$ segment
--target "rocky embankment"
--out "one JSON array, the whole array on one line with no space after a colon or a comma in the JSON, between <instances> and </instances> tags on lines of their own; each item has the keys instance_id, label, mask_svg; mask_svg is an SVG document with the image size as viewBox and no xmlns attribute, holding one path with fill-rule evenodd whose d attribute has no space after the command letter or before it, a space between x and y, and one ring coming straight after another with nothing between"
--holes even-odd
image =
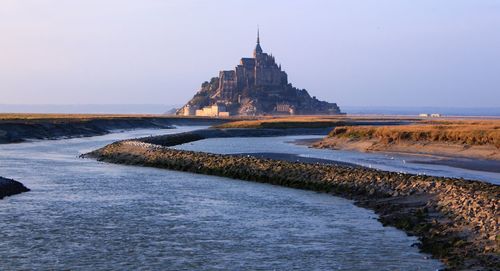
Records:
<instances>
[{"instance_id":1,"label":"rocky embankment","mask_svg":"<svg viewBox=\"0 0 500 271\"><path fill-rule=\"evenodd\" d=\"M498 270L500 266L500 202L500 187L482 182L451 178L444 178L397 173L344 165L335 165L317 164L283 161L244 156L223 155L177 150L158 145L135 140L114 143L85 155L103 161L124 164L147 166L227 177L324 192L356 200L358 205L375 210L383 224L394 226L419 237L421 241L420 248L445 262L453 270ZM164 141L158 139L158 142L169 143ZM149 142L155 141L150 137Z\"/></svg>"},{"instance_id":2,"label":"rocky embankment","mask_svg":"<svg viewBox=\"0 0 500 271\"><path fill-rule=\"evenodd\" d=\"M21 183L17 181L11 179L7 179L2 177L0 177L0 199L1 199L5 197L30 191L28 188L27 188Z\"/></svg>"},{"instance_id":3,"label":"rocky embankment","mask_svg":"<svg viewBox=\"0 0 500 271\"><path fill-rule=\"evenodd\" d=\"M114 130L118 130L148 128L155 128L162 129L173 128L173 125L210 125L219 124L228 121L223 119L195 118L190 119L186 118L164 117L137 117L81 118L76 117L72 118L20 119L10 119L0 120L0 144L5 143L16 143L31 139L54 139L68 137L82 137L95 136L107 134Z\"/></svg>"}]
</instances>

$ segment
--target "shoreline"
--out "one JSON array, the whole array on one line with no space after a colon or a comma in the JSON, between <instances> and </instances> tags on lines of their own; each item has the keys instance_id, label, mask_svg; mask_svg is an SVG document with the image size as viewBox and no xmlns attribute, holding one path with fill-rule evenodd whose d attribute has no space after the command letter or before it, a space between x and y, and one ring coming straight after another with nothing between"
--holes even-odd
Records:
<instances>
[{"instance_id":1,"label":"shoreline","mask_svg":"<svg viewBox=\"0 0 500 271\"><path fill-rule=\"evenodd\" d=\"M14 195L30 191L30 190L21 183L12 179L8 179L6 178L0 177L0 200L4 198L5 197Z\"/></svg>"},{"instance_id":2,"label":"shoreline","mask_svg":"<svg viewBox=\"0 0 500 271\"><path fill-rule=\"evenodd\" d=\"M173 129L175 125L213 125L229 121L225 119L197 118L189 118L136 116L92 116L88 117L84 116L76 116L74 117L58 118L16 119L14 118L0 119L0 144L19 143L29 140L51 140L63 138L71 138L96 136L108 134L116 130L123 130L147 128L158 129Z\"/></svg>"},{"instance_id":3,"label":"shoreline","mask_svg":"<svg viewBox=\"0 0 500 271\"><path fill-rule=\"evenodd\" d=\"M284 153L262 152L257 153L245 153L227 154L233 156L250 156L262 159L266 159L279 160L291 162L298 162L314 164L315 163L319 164L332 165L337 165L355 167L360 167L362 166L351 163L344 162L325 159L308 157L303 157L299 155L293 154Z\"/></svg>"},{"instance_id":4,"label":"shoreline","mask_svg":"<svg viewBox=\"0 0 500 271\"><path fill-rule=\"evenodd\" d=\"M376 140L356 140L340 138L323 138L325 139L313 140L301 143L312 148L351 151L363 153L377 153L399 155L406 155L418 157L427 157L433 160L428 161L412 160L408 160L408 162L426 164L433 164L442 165L465 169L496 173L500 173L500 151L493 146L478 146L468 147L458 144L426 143L427 144L415 143L396 143L388 144L380 143ZM496 153L494 158L490 153Z\"/></svg>"},{"instance_id":5,"label":"shoreline","mask_svg":"<svg viewBox=\"0 0 500 271\"><path fill-rule=\"evenodd\" d=\"M443 165L457 168L487 172L496 173L500 173L500 161L484 160L477 160L477 159L445 157L440 157L436 156L434 160L430 161L414 161L410 160L407 162L413 163Z\"/></svg>"},{"instance_id":6,"label":"shoreline","mask_svg":"<svg viewBox=\"0 0 500 271\"><path fill-rule=\"evenodd\" d=\"M451 120L441 119L424 121L408 125L392 126L350 126L336 127L323 139L310 145L313 147L330 149L353 150L367 152L384 152L435 156L445 158L464 158L500 161L500 121L496 120Z\"/></svg>"},{"instance_id":7,"label":"shoreline","mask_svg":"<svg viewBox=\"0 0 500 271\"><path fill-rule=\"evenodd\" d=\"M169 147L206 139L215 138L251 137L272 137L281 136L304 135L316 135L325 136L332 128L291 128L287 129L265 128L257 128L253 129L241 128L209 128L207 129L201 129L187 132L149 137L138 138L134 139L142 142L160 145Z\"/></svg>"},{"instance_id":8,"label":"shoreline","mask_svg":"<svg viewBox=\"0 0 500 271\"><path fill-rule=\"evenodd\" d=\"M500 150L493 145L471 146L466 144L450 143L424 142L403 141L388 143L383 143L376 139L355 139L327 137L310 144L311 147L328 149L351 150L366 152L377 152L394 153L418 155L425 155L443 158L461 158L478 159L500 161Z\"/></svg>"},{"instance_id":9,"label":"shoreline","mask_svg":"<svg viewBox=\"0 0 500 271\"><path fill-rule=\"evenodd\" d=\"M499 263L500 227L495 219L500 207L498 203L500 192L500 187L487 183L450 178L423 176L390 172L346 165L318 164L277 160L241 155L222 155L178 150L144 142L154 141L154 137L147 139L119 141L82 156L86 158L94 158L100 161L122 164L153 167L240 179L328 193L355 200L357 205L374 210L380 216L379 220L385 225L394 226L420 238L422 251L433 255L453 269L492 268L497 267ZM177 145L170 141L169 146Z\"/></svg>"}]
</instances>

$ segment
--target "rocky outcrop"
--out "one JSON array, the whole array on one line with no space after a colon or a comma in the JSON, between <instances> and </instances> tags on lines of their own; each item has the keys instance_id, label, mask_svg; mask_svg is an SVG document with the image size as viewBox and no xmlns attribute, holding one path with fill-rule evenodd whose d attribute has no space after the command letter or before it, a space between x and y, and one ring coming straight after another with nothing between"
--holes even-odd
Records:
<instances>
[{"instance_id":1,"label":"rocky outcrop","mask_svg":"<svg viewBox=\"0 0 500 271\"><path fill-rule=\"evenodd\" d=\"M344 165L329 165L282 161L243 156L222 155L178 150L139 141L124 141L114 143L85 155L102 161L125 164L148 166L220 176L325 192L357 200L359 205L374 209L380 216L382 223L397 227L420 237L422 250L428 252L442 260L453 269L473 270L494 269L499 267L500 237L499 211L500 207L500 187L492 184L453 178L444 178L397 173Z\"/></svg>"},{"instance_id":2,"label":"rocky outcrop","mask_svg":"<svg viewBox=\"0 0 500 271\"><path fill-rule=\"evenodd\" d=\"M1 199L5 197L30 191L28 188L27 188L21 183L17 181L11 179L7 179L2 177L0 177L0 199Z\"/></svg>"}]
</instances>

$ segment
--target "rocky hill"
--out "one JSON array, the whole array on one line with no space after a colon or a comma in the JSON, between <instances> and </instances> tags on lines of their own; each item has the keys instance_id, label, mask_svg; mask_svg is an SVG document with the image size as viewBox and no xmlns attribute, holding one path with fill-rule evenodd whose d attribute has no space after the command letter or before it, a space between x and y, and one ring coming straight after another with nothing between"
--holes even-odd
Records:
<instances>
[{"instance_id":1,"label":"rocky hill","mask_svg":"<svg viewBox=\"0 0 500 271\"><path fill-rule=\"evenodd\" d=\"M220 71L219 76L203 83L201 88L187 104L178 110L175 114L187 116L195 115L202 116L217 116L240 115L247 116L271 114L310 115L325 114L323 115L341 114L339 107L334 103L325 102L310 96L306 90L295 88L288 80L288 76L276 62L273 56L263 52L260 43L259 35L257 38L257 44L254 50L252 58L242 58L234 70Z\"/></svg>"}]
</instances>

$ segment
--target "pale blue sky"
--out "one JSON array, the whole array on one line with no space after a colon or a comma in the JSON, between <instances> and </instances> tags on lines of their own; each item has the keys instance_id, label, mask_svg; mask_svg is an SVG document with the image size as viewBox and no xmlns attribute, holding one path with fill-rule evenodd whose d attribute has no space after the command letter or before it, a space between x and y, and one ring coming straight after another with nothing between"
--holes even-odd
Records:
<instances>
[{"instance_id":1,"label":"pale blue sky","mask_svg":"<svg viewBox=\"0 0 500 271\"><path fill-rule=\"evenodd\" d=\"M306 89L318 98L346 105L377 106L500 106L500 0L462 0L386 1L382 0L308 1L277 0L269 1L118 0L0 0L0 104L132 104L137 103L182 104L196 92L202 82L217 74L220 69L232 69L242 56L250 56L255 43L256 25L260 25L263 51L272 53L289 74L289 79L295 86Z\"/></svg>"}]
</instances>

